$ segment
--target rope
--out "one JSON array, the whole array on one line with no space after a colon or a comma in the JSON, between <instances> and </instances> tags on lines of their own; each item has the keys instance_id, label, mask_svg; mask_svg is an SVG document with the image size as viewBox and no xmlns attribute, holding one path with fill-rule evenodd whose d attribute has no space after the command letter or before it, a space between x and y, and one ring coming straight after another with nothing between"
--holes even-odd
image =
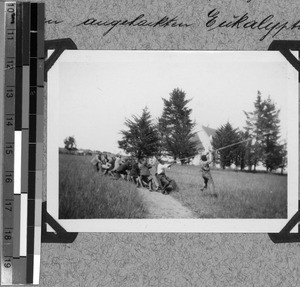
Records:
<instances>
[{"instance_id":1,"label":"rope","mask_svg":"<svg viewBox=\"0 0 300 287\"><path fill-rule=\"evenodd\" d=\"M228 147L230 147L241 143L246 142L250 140L252 140L251 136L250 138L249 138L245 140L240 141L226 146L225 147L221 147L221 148L214 150L217 151L227 148ZM268 135L271 133L265 133L267 134L263 134L259 137L262 137L266 135Z\"/></svg>"},{"instance_id":2,"label":"rope","mask_svg":"<svg viewBox=\"0 0 300 287\"><path fill-rule=\"evenodd\" d=\"M234 143L221 148L215 150L215 151L219 151L232 146L245 142L250 141L248 140L252 140L252 138L250 138L248 139Z\"/></svg>"},{"instance_id":3,"label":"rope","mask_svg":"<svg viewBox=\"0 0 300 287\"><path fill-rule=\"evenodd\" d=\"M252 140L251 136L250 138L228 145L215 150L214 151L214 152L219 151L232 146L245 142ZM189 159L195 157L195 155L193 156L188 157L177 159L178 160L184 160ZM265 133L267 134L262 134L261 137L271 134L269 133Z\"/></svg>"}]
</instances>

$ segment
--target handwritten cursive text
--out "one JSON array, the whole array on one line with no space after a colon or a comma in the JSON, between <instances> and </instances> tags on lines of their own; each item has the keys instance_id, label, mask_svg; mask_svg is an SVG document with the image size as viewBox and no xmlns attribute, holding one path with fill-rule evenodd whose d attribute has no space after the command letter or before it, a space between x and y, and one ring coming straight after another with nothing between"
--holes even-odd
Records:
<instances>
[{"instance_id":1,"label":"handwritten cursive text","mask_svg":"<svg viewBox=\"0 0 300 287\"><path fill-rule=\"evenodd\" d=\"M45 24L52 24L56 25L65 22L62 20L57 20L49 19L45 19Z\"/></svg>"},{"instance_id":2,"label":"handwritten cursive text","mask_svg":"<svg viewBox=\"0 0 300 287\"><path fill-rule=\"evenodd\" d=\"M206 23L206 27L209 28L208 31L211 31L218 28L228 28L243 29L247 29L267 31L259 40L262 41L270 34L273 38L277 35L284 30L292 30L296 29L300 30L300 20L294 23L291 23L288 21L279 22L274 20L275 16L272 14L260 20L253 19L249 19L249 15L250 14L246 13L241 16L233 15L232 20L220 20L220 13L217 9L213 9L207 15L209 20Z\"/></svg>"},{"instance_id":3,"label":"handwritten cursive text","mask_svg":"<svg viewBox=\"0 0 300 287\"><path fill-rule=\"evenodd\" d=\"M149 21L149 20L145 18L145 14L141 14L132 20L125 19L121 20L99 20L95 18L91 18L87 19L76 25L75 26L75 27L82 26L100 26L109 27L109 29L104 32L103 36L107 35L110 32L117 26L129 26L136 27L134 26L145 27L153 27L151 28L160 27L160 28L173 27L171 28L178 27L183 28L188 27L194 25L191 23L187 23L181 22L178 20L178 16L176 16L172 18L165 16L159 20L157 21Z\"/></svg>"}]
</instances>

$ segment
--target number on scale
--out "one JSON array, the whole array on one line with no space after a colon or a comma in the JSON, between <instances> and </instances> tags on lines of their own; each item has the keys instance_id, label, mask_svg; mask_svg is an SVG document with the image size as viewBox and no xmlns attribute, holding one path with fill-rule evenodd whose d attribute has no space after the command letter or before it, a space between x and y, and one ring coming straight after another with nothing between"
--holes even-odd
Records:
<instances>
[{"instance_id":1,"label":"number on scale","mask_svg":"<svg viewBox=\"0 0 300 287\"><path fill-rule=\"evenodd\" d=\"M13 69L15 65L14 66L14 61L12 60L7 60L6 65L6 69Z\"/></svg>"},{"instance_id":2,"label":"number on scale","mask_svg":"<svg viewBox=\"0 0 300 287\"><path fill-rule=\"evenodd\" d=\"M6 11L9 13L15 13L15 3L7 3L8 8L7 9Z\"/></svg>"},{"instance_id":3,"label":"number on scale","mask_svg":"<svg viewBox=\"0 0 300 287\"><path fill-rule=\"evenodd\" d=\"M8 116L7 118L6 116L6 126L13 126L13 117L12 116Z\"/></svg>"},{"instance_id":4,"label":"number on scale","mask_svg":"<svg viewBox=\"0 0 300 287\"><path fill-rule=\"evenodd\" d=\"M5 210L7 210L11 212L12 212L13 206L12 208L12 203L10 202L5 202Z\"/></svg>"},{"instance_id":5,"label":"number on scale","mask_svg":"<svg viewBox=\"0 0 300 287\"><path fill-rule=\"evenodd\" d=\"M6 144L5 147L5 154L8 155L13 155L13 145L11 144Z\"/></svg>"},{"instance_id":6,"label":"number on scale","mask_svg":"<svg viewBox=\"0 0 300 287\"><path fill-rule=\"evenodd\" d=\"M5 182L8 183L12 183L13 181L13 174L11 172L7 172L5 175Z\"/></svg>"},{"instance_id":7,"label":"number on scale","mask_svg":"<svg viewBox=\"0 0 300 287\"><path fill-rule=\"evenodd\" d=\"M15 34L14 30L11 30L7 32L7 40L14 40L15 38Z\"/></svg>"},{"instance_id":8,"label":"number on scale","mask_svg":"<svg viewBox=\"0 0 300 287\"><path fill-rule=\"evenodd\" d=\"M7 240L11 240L12 236L11 238L11 235L4 235L4 239Z\"/></svg>"},{"instance_id":9,"label":"number on scale","mask_svg":"<svg viewBox=\"0 0 300 287\"><path fill-rule=\"evenodd\" d=\"M7 268L11 268L12 264L11 263L11 257L7 257L5 258L4 256L4 267Z\"/></svg>"},{"instance_id":10,"label":"number on scale","mask_svg":"<svg viewBox=\"0 0 300 287\"><path fill-rule=\"evenodd\" d=\"M5 232L4 230L4 239L7 241L12 239L12 232L10 230L6 230Z\"/></svg>"},{"instance_id":11,"label":"number on scale","mask_svg":"<svg viewBox=\"0 0 300 287\"><path fill-rule=\"evenodd\" d=\"M6 91L6 98L13 98L14 96L14 89L10 88L7 88Z\"/></svg>"}]
</instances>

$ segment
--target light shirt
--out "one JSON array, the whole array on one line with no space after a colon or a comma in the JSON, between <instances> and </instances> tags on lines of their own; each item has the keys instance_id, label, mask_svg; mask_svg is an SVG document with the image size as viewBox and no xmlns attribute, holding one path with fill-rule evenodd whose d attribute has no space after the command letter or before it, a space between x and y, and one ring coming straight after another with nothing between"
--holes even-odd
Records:
<instances>
[{"instance_id":1,"label":"light shirt","mask_svg":"<svg viewBox=\"0 0 300 287\"><path fill-rule=\"evenodd\" d=\"M113 171L117 170L117 169L121 164L121 158L119 157L117 157L115 161L115 163Z\"/></svg>"},{"instance_id":2,"label":"light shirt","mask_svg":"<svg viewBox=\"0 0 300 287\"><path fill-rule=\"evenodd\" d=\"M92 158L91 162L94 166L95 165L100 162L99 157L97 154L96 156Z\"/></svg>"},{"instance_id":3,"label":"light shirt","mask_svg":"<svg viewBox=\"0 0 300 287\"><path fill-rule=\"evenodd\" d=\"M168 169L171 164L163 164L159 163L157 167L157 173L158 175L163 174L165 174L165 170L167 167Z\"/></svg>"}]
</instances>

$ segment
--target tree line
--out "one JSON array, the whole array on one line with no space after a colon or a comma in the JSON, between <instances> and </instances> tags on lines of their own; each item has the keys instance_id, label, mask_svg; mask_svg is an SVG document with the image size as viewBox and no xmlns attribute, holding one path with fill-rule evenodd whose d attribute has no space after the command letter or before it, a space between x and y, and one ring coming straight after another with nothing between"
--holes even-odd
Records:
<instances>
[{"instance_id":1,"label":"tree line","mask_svg":"<svg viewBox=\"0 0 300 287\"><path fill-rule=\"evenodd\" d=\"M287 164L287 142L280 142L280 123L279 116L280 110L276 108L276 104L272 101L270 95L267 99L263 100L260 92L258 91L256 99L254 103L254 110L249 112L244 111L246 118L244 129L243 131L233 127L229 122L219 128L218 128L212 142L212 145L216 150L233 143L241 142L240 144L220 150L215 157L216 162L220 163L220 164L223 169L233 164L243 170L247 167L250 170L256 170L256 168L260 163L270 172L280 168L282 173Z\"/></svg>"},{"instance_id":2,"label":"tree line","mask_svg":"<svg viewBox=\"0 0 300 287\"><path fill-rule=\"evenodd\" d=\"M214 162L219 164L224 169L234 164L243 171L246 167L250 170L255 170L261 162L268 172L279 168L283 171L287 164L287 158L286 143L280 143L280 123L279 116L280 110L276 108L276 104L271 100L270 95L267 99L263 100L260 92L258 91L254 106L253 111L244 111L246 119L244 129L235 128L228 122L217 129L211 143L214 150L229 146L214 153ZM122 139L118 141L119 147L129 154L138 158L166 155L171 157L175 160L180 159L182 164L188 163L192 158L202 151L197 148L198 143L194 139L196 133L194 130L197 122L191 120L192 109L187 106L192 99L187 99L186 94L183 90L176 88L169 95L168 99L163 98L163 110L161 116L154 121L147 107L144 108L140 116L134 115L129 119L125 119L125 125L126 129L120 131ZM240 144L232 145L236 143Z\"/></svg>"},{"instance_id":3,"label":"tree line","mask_svg":"<svg viewBox=\"0 0 300 287\"><path fill-rule=\"evenodd\" d=\"M182 159L181 163L187 163L183 158L195 156L198 152L197 147L197 143L191 140L195 135L194 128L196 124L190 117L193 109L188 108L187 105L191 100L186 98L186 93L177 87L170 94L170 99L162 99L164 105L162 115L154 122L147 107L144 108L141 116L133 115L131 119L126 119L124 123L128 130L121 130L122 140L118 141L119 147L128 153L138 158L148 157L164 155L173 157L175 159Z\"/></svg>"}]
</instances>

